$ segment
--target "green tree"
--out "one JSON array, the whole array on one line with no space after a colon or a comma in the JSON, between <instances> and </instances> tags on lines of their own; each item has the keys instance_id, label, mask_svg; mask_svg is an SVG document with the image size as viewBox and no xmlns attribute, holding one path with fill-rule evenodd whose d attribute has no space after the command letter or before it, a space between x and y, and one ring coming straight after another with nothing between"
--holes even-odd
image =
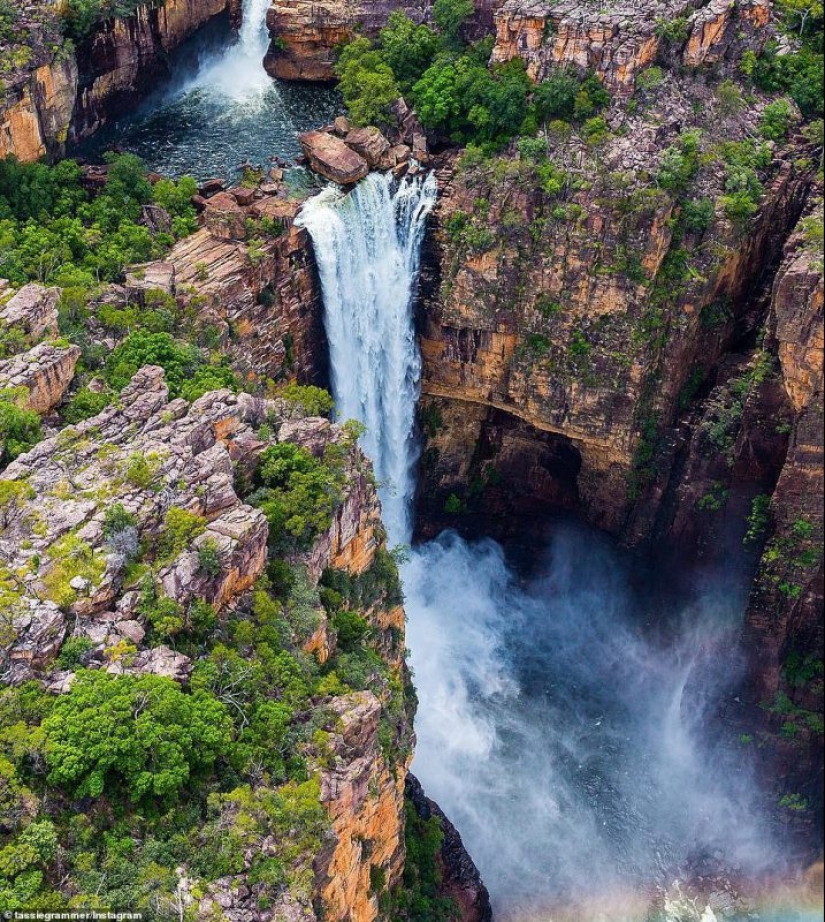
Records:
<instances>
[{"instance_id":1,"label":"green tree","mask_svg":"<svg viewBox=\"0 0 825 922\"><path fill-rule=\"evenodd\" d=\"M195 774L208 771L231 743L231 721L224 705L204 691L187 694L171 679L151 675L133 676L112 676L104 672L80 670L69 692L59 697L51 713L42 723L49 782L64 787L74 796L98 797L104 794L126 794L133 801L149 798L169 798L179 793Z\"/></svg>"},{"instance_id":2,"label":"green tree","mask_svg":"<svg viewBox=\"0 0 825 922\"><path fill-rule=\"evenodd\" d=\"M473 0L435 0L432 11L433 18L445 41L448 45L455 47L460 45L460 32L462 25L474 14L474 5Z\"/></svg>"},{"instance_id":3,"label":"green tree","mask_svg":"<svg viewBox=\"0 0 825 922\"><path fill-rule=\"evenodd\" d=\"M408 94L417 80L432 62L440 48L439 38L426 26L416 24L400 11L395 11L389 18L387 25L380 33L379 38L383 56L393 73L403 94Z\"/></svg>"},{"instance_id":4,"label":"green tree","mask_svg":"<svg viewBox=\"0 0 825 922\"><path fill-rule=\"evenodd\" d=\"M359 38L347 45L342 52L336 66L336 71L339 77L339 89L347 106L352 121L357 125L384 124L390 120L392 106L401 94L392 68L367 38Z\"/></svg>"},{"instance_id":5,"label":"green tree","mask_svg":"<svg viewBox=\"0 0 825 922\"><path fill-rule=\"evenodd\" d=\"M535 88L533 98L537 114L541 121L564 120L570 120L574 113L576 97L579 91L579 82L572 74L565 70L556 70Z\"/></svg>"}]
</instances>

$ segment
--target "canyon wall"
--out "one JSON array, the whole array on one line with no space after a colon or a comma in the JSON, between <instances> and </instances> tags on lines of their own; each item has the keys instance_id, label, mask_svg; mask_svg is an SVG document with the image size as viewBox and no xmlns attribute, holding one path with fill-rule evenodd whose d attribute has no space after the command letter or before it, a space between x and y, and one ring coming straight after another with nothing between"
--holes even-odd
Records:
<instances>
[{"instance_id":1,"label":"canyon wall","mask_svg":"<svg viewBox=\"0 0 825 922\"><path fill-rule=\"evenodd\" d=\"M0 157L14 155L22 161L59 157L70 139L77 140L94 132L112 115L137 104L159 79L169 73L168 54L210 21L227 13L237 23L240 9L240 0L167 0L162 5L146 4L127 17L102 21L76 49L61 37L55 9L44 4L49 16L27 31L20 25L21 45L27 64L17 68L4 85L5 99L0 107Z\"/></svg>"},{"instance_id":2,"label":"canyon wall","mask_svg":"<svg viewBox=\"0 0 825 922\"><path fill-rule=\"evenodd\" d=\"M430 0L419 0L413 3L396 0L382 0L378 3L352 3L339 0L274 0L267 17L267 24L273 40L265 61L265 67L272 76L290 80L325 81L333 80L335 56L340 46L350 41L358 34L374 37L386 23L391 13L398 10L418 22L424 21L429 11Z\"/></svg>"},{"instance_id":3,"label":"canyon wall","mask_svg":"<svg viewBox=\"0 0 825 922\"><path fill-rule=\"evenodd\" d=\"M671 49L680 62L690 67L717 64L725 58L739 56L744 48L762 47L767 38L766 29L771 16L769 0L742 0L734 3L720 0L650 0L646 3L611 3L597 10L571 0L555 4L542 0L505 0L495 11L496 40L492 56L492 62L503 62L519 56L524 61L530 77L537 82L546 78L553 68L566 65L594 71L608 88L622 97L633 93L636 75L667 49L666 27L680 26L679 48Z\"/></svg>"},{"instance_id":4,"label":"canyon wall","mask_svg":"<svg viewBox=\"0 0 825 922\"><path fill-rule=\"evenodd\" d=\"M425 360L422 407L425 442L422 467L421 513L443 525L445 503L454 494L465 513L537 515L558 507L580 510L592 523L636 543L651 534L663 489L662 472L672 425L692 390L710 386L724 356L756 333L765 316L756 296L800 211L810 179L779 151L768 170L761 212L745 227L733 225L718 207L703 230L682 230L673 197L654 182L661 156L695 123L688 96L705 91L697 83L670 87L661 99L665 122L618 114L614 129L595 149L572 135L549 147L557 175L552 195L542 191L537 165L525 157L452 165L442 171L442 189L422 289L422 349ZM719 160L698 177L696 197L709 201L720 195L725 167ZM716 129L705 122L708 151ZM735 137L737 128L729 123L721 129Z\"/></svg>"}]
</instances>

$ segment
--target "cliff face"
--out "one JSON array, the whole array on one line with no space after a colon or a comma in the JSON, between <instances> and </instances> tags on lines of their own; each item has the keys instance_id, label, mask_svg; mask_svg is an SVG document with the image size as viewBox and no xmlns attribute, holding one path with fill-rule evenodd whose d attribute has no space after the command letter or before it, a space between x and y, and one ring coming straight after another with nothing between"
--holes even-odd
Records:
<instances>
[{"instance_id":1,"label":"cliff face","mask_svg":"<svg viewBox=\"0 0 825 922\"><path fill-rule=\"evenodd\" d=\"M696 83L663 87L654 111L667 114L662 121L614 113L609 118L613 130L594 147L573 136L551 138L547 148L556 173L552 195L542 191L537 166L526 157L465 163L444 169L435 230L423 279L422 344L424 363L422 419L426 440L422 466L422 512L442 523L445 502L454 492L467 512L540 514L552 507L579 509L595 524L635 542L650 534L660 497L654 489L668 429L689 392L711 383L721 357L754 332L763 319L755 299L765 270L771 266L801 208L808 180L779 154L763 174L765 186L759 214L745 226L734 226L718 204L727 165L712 154L718 129L733 137L747 125L723 118L716 128L690 99L697 92L711 112L714 99ZM695 180L695 198L718 203L702 229L684 227L672 196L654 181L665 153L690 127L702 128L707 163Z\"/></svg>"},{"instance_id":2,"label":"cliff face","mask_svg":"<svg viewBox=\"0 0 825 922\"><path fill-rule=\"evenodd\" d=\"M161 4L146 4L129 17L105 21L75 50L68 47L60 36L54 8L50 6L46 23L31 31L27 53L28 63L17 70L5 84L5 100L0 111L0 157L15 155L20 161L32 161L44 156L54 158L62 153L68 140L82 138L92 133L113 114L137 103L160 77L168 73L168 54L212 19L228 12L237 23L240 6L239 0L167 0Z\"/></svg>"},{"instance_id":3,"label":"cliff face","mask_svg":"<svg viewBox=\"0 0 825 922\"><path fill-rule=\"evenodd\" d=\"M570 65L595 71L609 88L620 95L631 95L638 72L653 62L666 48L664 24L681 26L676 55L689 67L718 63L729 55L740 53L744 47L760 47L766 39L765 28L771 18L768 0L745 0L736 4L722 0L651 0L647 4L612 2L595 9L574 2L548 3L543 1L506 0L495 12L496 38L492 61L502 62L518 57L524 59L529 76L536 81L542 81L554 67Z\"/></svg>"},{"instance_id":4,"label":"cliff face","mask_svg":"<svg viewBox=\"0 0 825 922\"><path fill-rule=\"evenodd\" d=\"M53 157L60 152L69 136L78 84L78 71L75 58L70 57L62 59L53 59L36 68L15 87L6 93L6 98L0 117L0 157L13 155L22 161L33 161L45 156Z\"/></svg>"},{"instance_id":5,"label":"cliff face","mask_svg":"<svg viewBox=\"0 0 825 922\"><path fill-rule=\"evenodd\" d=\"M265 67L272 76L290 80L326 81L334 79L334 65L336 50L359 34L374 37L386 23L391 13L398 9L419 23L424 19L430 8L429 0L417 0L413 3L385 0L375 3L342 2L338 0L322 0L318 2L307 0L274 0L267 17L267 24L273 40L265 61Z\"/></svg>"},{"instance_id":6,"label":"cliff face","mask_svg":"<svg viewBox=\"0 0 825 922\"><path fill-rule=\"evenodd\" d=\"M744 637L751 660L749 700L758 706L772 763L770 777L783 779L777 786L777 797L797 796L810 815L822 822L822 731L823 687L821 665L823 646L822 608L823 604L823 513L821 499L823 491L823 285L821 257L806 247L804 231L791 236L773 286L768 326L770 339L778 354L792 425L788 448L775 489L761 521L765 543L746 616ZM821 205L808 220L821 221Z\"/></svg>"},{"instance_id":7,"label":"cliff face","mask_svg":"<svg viewBox=\"0 0 825 922\"><path fill-rule=\"evenodd\" d=\"M83 138L97 130L111 115L135 105L158 80L169 73L168 54L215 17L225 14L230 8L230 0L165 0L163 4L142 6L130 17L105 21L77 48L77 59L81 64L72 129L73 138Z\"/></svg>"},{"instance_id":8,"label":"cliff face","mask_svg":"<svg viewBox=\"0 0 825 922\"><path fill-rule=\"evenodd\" d=\"M324 386L328 380L327 351L320 286L307 232L293 223L302 202L291 198L281 184L267 181L256 189L236 187L201 199L202 229L178 243L163 261L142 266L132 272L126 286L136 290L162 289L196 308L200 321L212 326L221 350L231 358L235 369L252 385L289 378Z\"/></svg>"}]
</instances>

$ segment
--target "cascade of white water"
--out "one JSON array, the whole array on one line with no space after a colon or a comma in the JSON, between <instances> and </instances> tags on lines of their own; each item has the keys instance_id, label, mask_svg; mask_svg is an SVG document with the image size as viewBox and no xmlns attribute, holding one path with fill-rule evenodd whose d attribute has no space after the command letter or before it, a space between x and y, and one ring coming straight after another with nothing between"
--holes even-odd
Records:
<instances>
[{"instance_id":1,"label":"cascade of white water","mask_svg":"<svg viewBox=\"0 0 825 922\"><path fill-rule=\"evenodd\" d=\"M311 234L322 286L331 363L333 390L340 419L356 418L367 427L361 444L373 463L381 488L384 517L391 543L409 542L411 531L410 508L415 486L416 446L414 436L414 419L421 365L412 317L412 301L419 265L419 256L426 219L434 204L437 190L434 175L406 178L398 182L391 175L371 174L348 195L331 186L304 205L299 221Z\"/></svg>"},{"instance_id":2,"label":"cascade of white water","mask_svg":"<svg viewBox=\"0 0 825 922\"><path fill-rule=\"evenodd\" d=\"M242 24L237 39L219 57L206 60L189 88L203 87L214 90L238 102L254 102L261 99L266 91L273 85L262 64L270 39L265 20L271 0L244 0Z\"/></svg>"}]
</instances>

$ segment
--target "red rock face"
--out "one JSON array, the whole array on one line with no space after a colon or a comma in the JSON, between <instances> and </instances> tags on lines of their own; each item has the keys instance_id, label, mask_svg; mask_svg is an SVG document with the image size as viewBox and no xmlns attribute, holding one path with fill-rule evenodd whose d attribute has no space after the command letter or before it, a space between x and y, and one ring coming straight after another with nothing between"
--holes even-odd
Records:
<instances>
[{"instance_id":1,"label":"red rock face","mask_svg":"<svg viewBox=\"0 0 825 922\"><path fill-rule=\"evenodd\" d=\"M623 96L632 93L637 72L653 62L664 45L656 27L659 21L684 19L689 37L683 51L683 62L690 67L721 61L734 46L740 49L744 43L759 48L768 37L764 29L770 18L770 7L766 0L743 0L739 3L717 0L698 4L690 0L650 0L644 3L613 2L593 8L571 0L552 4L544 0L506 0L495 13L496 39L492 60L502 62L520 56L526 63L528 74L536 81L542 81L553 68L568 66L594 70L608 87Z\"/></svg>"},{"instance_id":2,"label":"red rock face","mask_svg":"<svg viewBox=\"0 0 825 922\"><path fill-rule=\"evenodd\" d=\"M326 81L335 79L334 65L337 48L350 41L358 34L374 37L386 23L392 11L401 10L419 23L428 15L430 4L427 0L412 0L406 3L393 0L348 3L341 0L274 0L268 14L267 23L273 39L264 65L272 76L289 80Z\"/></svg>"}]
</instances>

